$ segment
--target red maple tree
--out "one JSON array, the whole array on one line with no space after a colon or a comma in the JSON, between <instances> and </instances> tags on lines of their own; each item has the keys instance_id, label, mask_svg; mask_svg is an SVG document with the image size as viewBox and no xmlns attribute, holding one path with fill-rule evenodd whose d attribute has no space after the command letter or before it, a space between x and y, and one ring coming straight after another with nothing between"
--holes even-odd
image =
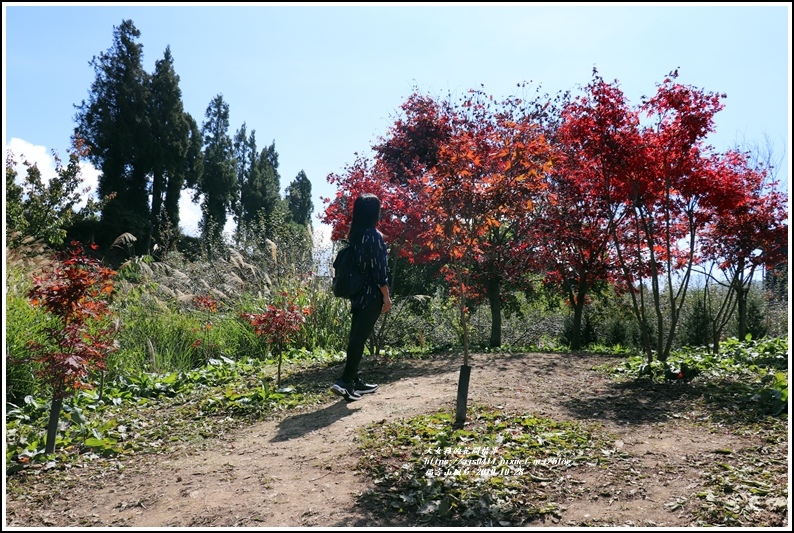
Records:
<instances>
[{"instance_id":1,"label":"red maple tree","mask_svg":"<svg viewBox=\"0 0 794 533\"><path fill-rule=\"evenodd\" d=\"M30 341L28 347L39 366L36 374L52 391L52 399L45 450L45 454L54 452L59 417L64 399L70 397L78 389L91 387L87 378L92 371L104 369L105 356L117 348L113 339L117 327L103 325L110 314L108 299L114 290L113 281L116 272L102 265L98 259L85 255L82 244L72 241L70 250L56 254L56 263L34 278L33 285L26 295L32 305L41 307L56 319L56 325L45 330L47 342Z\"/></svg>"},{"instance_id":2,"label":"red maple tree","mask_svg":"<svg viewBox=\"0 0 794 533\"><path fill-rule=\"evenodd\" d=\"M398 184L397 195L412 208L401 213L399 218L408 222L404 255L417 262L435 262L442 264L452 291L460 297L461 309L467 308L466 301L478 302L487 296L491 310L491 346L501 345L501 288L505 281L522 281L525 277L526 255L515 252L525 248L524 235L518 229L527 217L542 187L542 176L551 162L550 149L539 123L537 111L544 112L546 105L532 106L518 98L508 98L500 102L480 91L470 91L460 101L438 100L415 93L402 106L403 116L397 119L386 137L375 149L392 186ZM464 327L464 352L468 352L466 332Z\"/></svg>"},{"instance_id":3,"label":"red maple tree","mask_svg":"<svg viewBox=\"0 0 794 533\"><path fill-rule=\"evenodd\" d=\"M295 334L300 330L311 311L311 307L307 306L300 307L291 301L289 293L283 292L279 295L284 304L278 305L269 303L261 313L241 313L241 317L251 326L257 336L264 338L270 348L278 357L277 370L277 388L281 388L281 372L284 352Z\"/></svg>"},{"instance_id":4,"label":"red maple tree","mask_svg":"<svg viewBox=\"0 0 794 533\"><path fill-rule=\"evenodd\" d=\"M643 347L649 362L654 356L664 362L670 353L695 262L699 260L697 243L698 237L715 214L708 198L716 192L713 179L715 160L712 147L705 143L706 136L714 130L714 115L723 108L724 94L712 93L676 82L679 72L673 71L658 85L656 94L640 105L638 111L648 122L640 130L642 141L636 148L636 157L630 171L622 175L626 215L613 233L615 260L621 270L641 332ZM654 335L649 331L653 322Z\"/></svg>"},{"instance_id":5,"label":"red maple tree","mask_svg":"<svg viewBox=\"0 0 794 533\"><path fill-rule=\"evenodd\" d=\"M640 143L638 115L631 109L618 85L605 82L600 76L595 76L581 95L565 103L562 109L560 123L555 133L555 165L547 175L548 189L538 206L536 215L527 227L537 245L533 255L535 269L545 273L545 282L562 287L574 314L570 342L573 349L580 349L583 312L591 291L596 284L605 281L617 282L609 251L613 233L626 213L624 184L627 180L626 176L635 165L637 147Z\"/></svg>"},{"instance_id":6,"label":"red maple tree","mask_svg":"<svg viewBox=\"0 0 794 533\"><path fill-rule=\"evenodd\" d=\"M712 205L715 215L702 235L701 242L704 259L713 263L721 273L729 288L727 298L720 307L721 313L714 320L711 343L714 351L718 353L721 333L736 307L738 313L738 337L744 338L747 331L748 296L756 270L766 265L776 265L786 259L787 250L779 244L786 242L788 228L786 223L788 216L786 197L779 190L777 181L770 178L772 168L765 163L751 164L751 153L732 150L723 155L715 168L713 182L717 188L712 197Z\"/></svg>"}]
</instances>

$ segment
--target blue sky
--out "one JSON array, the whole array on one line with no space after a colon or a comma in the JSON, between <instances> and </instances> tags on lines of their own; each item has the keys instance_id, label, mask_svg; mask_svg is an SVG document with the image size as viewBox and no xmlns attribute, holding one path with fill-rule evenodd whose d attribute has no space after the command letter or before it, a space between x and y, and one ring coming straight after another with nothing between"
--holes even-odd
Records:
<instances>
[{"instance_id":1,"label":"blue sky","mask_svg":"<svg viewBox=\"0 0 794 533\"><path fill-rule=\"evenodd\" d=\"M370 146L387 131L401 104L414 89L441 96L480 87L498 99L514 94L518 83L528 81L549 95L587 85L595 66L606 81L617 80L632 105L652 94L667 73L678 67L681 83L728 95L709 141L719 152L737 145L771 147L779 168L777 177L788 192L791 143L791 3L674 4L478 3L449 4L233 3L216 4L39 4L4 2L3 7L3 145L45 169L54 166L49 154L53 149L65 159L74 125L75 105L86 99L95 75L88 61L111 47L113 28L129 18L141 32L145 68L149 73L170 45L186 111L201 125L209 102L219 93L230 106L230 136L245 122L248 131L255 130L259 149L274 143L279 156L282 191L302 169L312 183L315 216L324 209L321 199L336 193L326 180L328 173L339 173L360 154L371 155ZM200 211L185 198L180 211L185 231L194 234ZM96 171L88 167L83 171L88 185L96 182ZM317 234L328 232L315 217Z\"/></svg>"}]
</instances>

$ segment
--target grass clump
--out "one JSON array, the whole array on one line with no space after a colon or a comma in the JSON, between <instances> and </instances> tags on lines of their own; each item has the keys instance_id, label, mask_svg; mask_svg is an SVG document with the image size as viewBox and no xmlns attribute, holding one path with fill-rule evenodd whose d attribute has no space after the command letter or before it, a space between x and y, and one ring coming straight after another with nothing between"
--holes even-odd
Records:
<instances>
[{"instance_id":1,"label":"grass clump","mask_svg":"<svg viewBox=\"0 0 794 533\"><path fill-rule=\"evenodd\" d=\"M559 518L559 495L576 490L577 479L583 471L599 467L610 460L610 438L599 426L556 421L523 413L507 413L487 406L473 405L464 429L452 429L453 417L447 412L438 412L396 422L375 424L361 432L362 450L361 469L373 478L378 488L365 495L365 500L382 514L416 516L419 524L453 526L505 526L526 524L533 521Z\"/></svg>"}]
</instances>

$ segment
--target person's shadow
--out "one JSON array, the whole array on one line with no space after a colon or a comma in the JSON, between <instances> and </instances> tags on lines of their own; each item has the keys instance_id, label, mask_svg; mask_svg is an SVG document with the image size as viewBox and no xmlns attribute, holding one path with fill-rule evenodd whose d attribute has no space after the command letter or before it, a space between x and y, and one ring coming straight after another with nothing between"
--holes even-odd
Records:
<instances>
[{"instance_id":1,"label":"person's shadow","mask_svg":"<svg viewBox=\"0 0 794 533\"><path fill-rule=\"evenodd\" d=\"M278 432L271 440L271 442L280 442L300 437L310 432L329 425L336 421L341 419L354 413L357 408L351 406L347 401L340 399L340 401L331 404L320 410L303 413L284 418L278 425Z\"/></svg>"}]
</instances>

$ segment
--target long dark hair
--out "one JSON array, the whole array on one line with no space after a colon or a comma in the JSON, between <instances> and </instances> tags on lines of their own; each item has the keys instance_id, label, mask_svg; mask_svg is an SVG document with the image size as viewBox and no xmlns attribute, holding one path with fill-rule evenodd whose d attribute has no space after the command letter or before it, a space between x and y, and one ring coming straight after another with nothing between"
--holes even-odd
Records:
<instances>
[{"instance_id":1,"label":"long dark hair","mask_svg":"<svg viewBox=\"0 0 794 533\"><path fill-rule=\"evenodd\" d=\"M364 232L367 228L376 228L379 219L381 203L379 199L376 195L369 193L361 193L356 199L354 203L352 220L350 229L348 233L347 239L350 244L357 244L362 241Z\"/></svg>"}]
</instances>

